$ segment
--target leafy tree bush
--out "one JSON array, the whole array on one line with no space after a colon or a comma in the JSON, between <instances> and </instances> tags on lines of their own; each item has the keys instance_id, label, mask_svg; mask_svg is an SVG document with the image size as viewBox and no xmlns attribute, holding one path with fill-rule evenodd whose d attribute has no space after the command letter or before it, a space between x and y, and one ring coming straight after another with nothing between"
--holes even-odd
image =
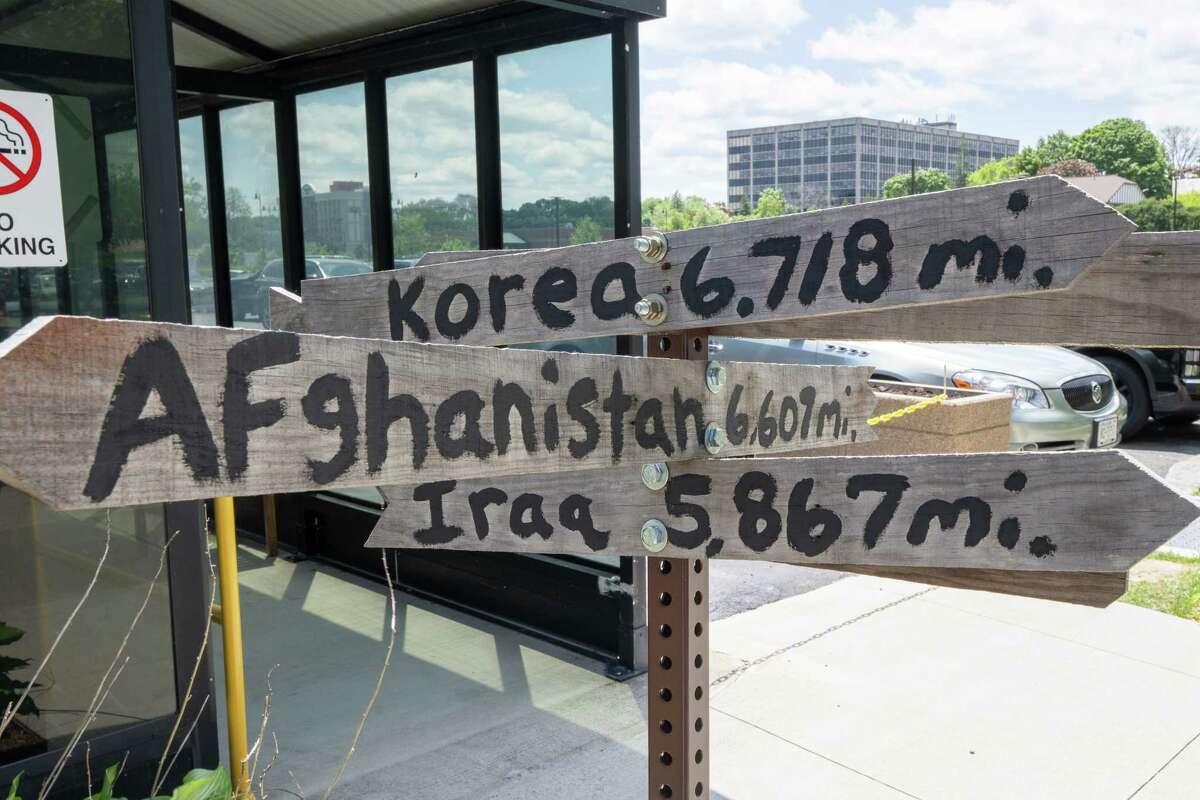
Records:
<instances>
[{"instance_id":1,"label":"leafy tree bush","mask_svg":"<svg viewBox=\"0 0 1200 800\"><path fill-rule=\"evenodd\" d=\"M944 171L933 168L924 168L915 171L915 188L913 175L909 173L899 173L889 178L883 185L882 192L885 199L945 190L950 188L950 178Z\"/></svg>"},{"instance_id":2,"label":"leafy tree bush","mask_svg":"<svg viewBox=\"0 0 1200 800\"><path fill-rule=\"evenodd\" d=\"M753 215L754 218L766 218L778 216L787 213L787 205L783 194L780 189L772 187L763 190L755 207Z\"/></svg>"},{"instance_id":3,"label":"leafy tree bush","mask_svg":"<svg viewBox=\"0 0 1200 800\"><path fill-rule=\"evenodd\" d=\"M730 215L722 209L709 203L699 196L683 197L677 192L667 198L647 198L642 203L642 224L663 231L684 230L704 226L720 224L731 221ZM745 212L748 216L751 210L746 202Z\"/></svg>"},{"instance_id":4,"label":"leafy tree bush","mask_svg":"<svg viewBox=\"0 0 1200 800\"><path fill-rule=\"evenodd\" d=\"M1172 231L1171 221L1172 217L1172 200L1168 198L1151 198L1139 202L1120 206L1118 210L1139 226L1140 231ZM1185 195L1180 197L1180 201L1176 210L1174 230L1200 230L1200 202L1184 202Z\"/></svg>"},{"instance_id":5,"label":"leafy tree bush","mask_svg":"<svg viewBox=\"0 0 1200 800\"><path fill-rule=\"evenodd\" d=\"M1037 171L1036 175L1057 175L1063 177L1087 177L1100 175L1101 171L1093 164L1081 159L1065 159L1044 166Z\"/></svg>"},{"instance_id":6,"label":"leafy tree bush","mask_svg":"<svg viewBox=\"0 0 1200 800\"><path fill-rule=\"evenodd\" d=\"M575 222L574 229L570 238L570 244L579 244L600 241L602 237L602 233L600 225L590 217L585 216Z\"/></svg>"},{"instance_id":7,"label":"leafy tree bush","mask_svg":"<svg viewBox=\"0 0 1200 800\"><path fill-rule=\"evenodd\" d=\"M1134 181L1148 197L1166 197L1171 192L1166 153L1157 137L1141 122L1126 118L1117 118L1104 121L1084 131L1073 139L1072 157L1087 160L1108 175L1118 175Z\"/></svg>"},{"instance_id":8,"label":"leafy tree bush","mask_svg":"<svg viewBox=\"0 0 1200 800\"><path fill-rule=\"evenodd\" d=\"M985 163L967 176L966 181L967 186L981 186L1005 180L1015 179L1027 175L1021 169L1016 156L1013 156Z\"/></svg>"}]
</instances>

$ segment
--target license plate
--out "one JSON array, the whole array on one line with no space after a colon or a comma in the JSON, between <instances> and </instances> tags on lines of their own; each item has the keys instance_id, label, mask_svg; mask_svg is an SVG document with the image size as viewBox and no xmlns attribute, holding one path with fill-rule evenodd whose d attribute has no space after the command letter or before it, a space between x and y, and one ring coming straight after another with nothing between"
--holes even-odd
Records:
<instances>
[{"instance_id":1,"label":"license plate","mask_svg":"<svg viewBox=\"0 0 1200 800\"><path fill-rule=\"evenodd\" d=\"M1094 421L1093 426L1093 447L1104 447L1112 445L1117 442L1119 431L1119 426L1117 417L1113 416Z\"/></svg>"}]
</instances>

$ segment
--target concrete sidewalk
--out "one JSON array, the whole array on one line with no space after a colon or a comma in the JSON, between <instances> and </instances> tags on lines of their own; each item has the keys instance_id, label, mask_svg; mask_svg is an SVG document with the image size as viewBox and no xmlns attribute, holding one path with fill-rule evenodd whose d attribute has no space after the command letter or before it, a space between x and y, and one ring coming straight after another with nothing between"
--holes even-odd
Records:
<instances>
[{"instance_id":1,"label":"concrete sidewalk","mask_svg":"<svg viewBox=\"0 0 1200 800\"><path fill-rule=\"evenodd\" d=\"M1055 798L1170 800L1197 796L1200 779L1200 625L1121 604L1101 610L855 576L712 624L712 797L751 800L778 798L864 799ZM594 673L587 664L510 631L409 600L401 609L402 633L383 693L336 797L504 799L645 798L645 679L616 684ZM242 592L249 637L246 668L253 695L261 695L263 675L276 662L273 722L283 751L269 784L296 791L289 770L309 797L318 796L340 758L382 658L385 597L380 587L313 564L266 563L247 550Z\"/></svg>"}]
</instances>

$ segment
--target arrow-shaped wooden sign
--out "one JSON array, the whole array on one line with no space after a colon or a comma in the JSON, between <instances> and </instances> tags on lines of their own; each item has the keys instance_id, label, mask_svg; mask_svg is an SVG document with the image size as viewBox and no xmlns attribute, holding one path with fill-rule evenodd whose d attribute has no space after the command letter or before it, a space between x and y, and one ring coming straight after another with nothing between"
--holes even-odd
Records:
<instances>
[{"instance_id":1,"label":"arrow-shaped wooden sign","mask_svg":"<svg viewBox=\"0 0 1200 800\"><path fill-rule=\"evenodd\" d=\"M74 317L36 319L0 346L0 479L65 510L237 495L252 495L529 472L570 471L622 464L697 458L713 452L734 456L789 451L875 439L866 422L875 405L866 367L821 367L697 362L461 347Z\"/></svg>"},{"instance_id":2,"label":"arrow-shaped wooden sign","mask_svg":"<svg viewBox=\"0 0 1200 800\"><path fill-rule=\"evenodd\" d=\"M303 282L303 322L309 332L413 341L489 345L765 323L958 300L1039 293L1066 288L1135 226L1124 217L1054 175L673 233L660 238L618 240L488 257L417 268Z\"/></svg>"},{"instance_id":3,"label":"arrow-shaped wooden sign","mask_svg":"<svg viewBox=\"0 0 1200 800\"><path fill-rule=\"evenodd\" d=\"M1200 514L1196 507L1118 451L1083 453L725 459L667 465L669 476L656 492L637 469L622 468L590 473L587 483L565 474L511 477L497 480L446 480L386 489L389 505L368 541L369 546L579 554L729 557L834 568L1004 591L1008 583L1025 588L1020 593L1086 602L1108 602L1121 584L1120 575ZM1012 581L998 579L998 573L1019 573Z\"/></svg>"}]
</instances>

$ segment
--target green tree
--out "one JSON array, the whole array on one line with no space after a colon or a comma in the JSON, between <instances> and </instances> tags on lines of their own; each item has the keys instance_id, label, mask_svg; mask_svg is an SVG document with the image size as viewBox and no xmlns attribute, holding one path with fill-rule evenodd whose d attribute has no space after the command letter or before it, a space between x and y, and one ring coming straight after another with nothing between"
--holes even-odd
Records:
<instances>
[{"instance_id":1,"label":"green tree","mask_svg":"<svg viewBox=\"0 0 1200 800\"><path fill-rule=\"evenodd\" d=\"M743 196L736 213L736 216L740 218L748 217L752 212L751 205L748 196Z\"/></svg>"},{"instance_id":2,"label":"green tree","mask_svg":"<svg viewBox=\"0 0 1200 800\"><path fill-rule=\"evenodd\" d=\"M1092 163L1106 174L1119 175L1133 181L1150 197L1166 197L1170 192L1170 181L1166 154L1161 143L1142 122L1126 118L1115 118L1100 123L1084 131L1074 139L1071 157L1083 159Z\"/></svg>"},{"instance_id":3,"label":"green tree","mask_svg":"<svg viewBox=\"0 0 1200 800\"><path fill-rule=\"evenodd\" d=\"M967 176L966 186L980 186L1024 176L1018 164L1017 158L1013 156L985 163Z\"/></svg>"},{"instance_id":4,"label":"green tree","mask_svg":"<svg viewBox=\"0 0 1200 800\"><path fill-rule=\"evenodd\" d=\"M722 209L697 196L683 197L677 192L669 198L648 198L643 201L642 210L642 224L664 231L686 230L698 227L720 224L730 221L730 216Z\"/></svg>"},{"instance_id":5,"label":"green tree","mask_svg":"<svg viewBox=\"0 0 1200 800\"><path fill-rule=\"evenodd\" d=\"M579 244L600 241L602 237L600 225L590 217L585 216L579 219L575 222L574 229L570 238L570 244Z\"/></svg>"},{"instance_id":6,"label":"green tree","mask_svg":"<svg viewBox=\"0 0 1200 800\"><path fill-rule=\"evenodd\" d=\"M1153 198L1120 206L1120 212L1140 227L1140 231L1200 230L1200 204L1187 204L1180 202L1174 213L1174 223L1172 227L1172 202L1170 198Z\"/></svg>"},{"instance_id":7,"label":"green tree","mask_svg":"<svg viewBox=\"0 0 1200 800\"><path fill-rule=\"evenodd\" d=\"M899 173L889 178L882 187L882 193L885 198L894 198L950 189L950 178L944 171L934 168L923 168L915 171L915 182L913 173Z\"/></svg>"},{"instance_id":8,"label":"green tree","mask_svg":"<svg viewBox=\"0 0 1200 800\"><path fill-rule=\"evenodd\" d=\"M1062 177L1087 177L1101 175L1100 170L1093 164L1082 159L1065 159L1048 164L1037 171L1037 175L1056 175Z\"/></svg>"},{"instance_id":9,"label":"green tree","mask_svg":"<svg viewBox=\"0 0 1200 800\"><path fill-rule=\"evenodd\" d=\"M787 213L787 205L782 191L773 186L762 191L755 207L753 215L756 218L768 218L777 216Z\"/></svg>"}]
</instances>

